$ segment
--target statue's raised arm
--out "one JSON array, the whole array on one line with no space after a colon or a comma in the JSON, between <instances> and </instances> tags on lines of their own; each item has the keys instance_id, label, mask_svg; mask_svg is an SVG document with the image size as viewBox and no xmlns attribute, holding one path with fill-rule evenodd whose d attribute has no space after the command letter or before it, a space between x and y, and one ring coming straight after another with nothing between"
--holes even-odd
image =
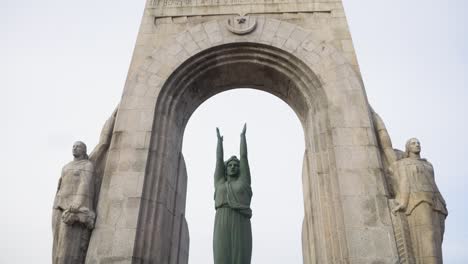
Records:
<instances>
[{"instance_id":1,"label":"statue's raised arm","mask_svg":"<svg viewBox=\"0 0 468 264\"><path fill-rule=\"evenodd\" d=\"M250 185L251 184L251 180L250 171L248 160L247 146L246 137L246 125L245 123L243 129L241 133L240 150L240 178Z\"/></svg>"},{"instance_id":2,"label":"statue's raised arm","mask_svg":"<svg viewBox=\"0 0 468 264\"><path fill-rule=\"evenodd\" d=\"M216 128L217 136L217 140L216 161L216 165L214 177L214 182L215 186L225 180L225 169L224 160L223 155L224 157L223 142L223 138L220 134L219 128Z\"/></svg>"},{"instance_id":3,"label":"statue's raised arm","mask_svg":"<svg viewBox=\"0 0 468 264\"><path fill-rule=\"evenodd\" d=\"M98 144L96 146L92 151L89 156L89 160L93 162L94 164L99 166L99 164L101 161L104 155L103 155L107 150L110 145L111 140L116 118L117 113L119 106L117 106L110 117L107 120L101 131L101 132Z\"/></svg>"},{"instance_id":4,"label":"statue's raised arm","mask_svg":"<svg viewBox=\"0 0 468 264\"><path fill-rule=\"evenodd\" d=\"M379 143L382 148L385 157L389 165L393 164L397 159L397 155L394 149L393 148L391 140L389 134L383 121L381 118L371 107L371 109L373 120L374 125L376 133Z\"/></svg>"}]
</instances>

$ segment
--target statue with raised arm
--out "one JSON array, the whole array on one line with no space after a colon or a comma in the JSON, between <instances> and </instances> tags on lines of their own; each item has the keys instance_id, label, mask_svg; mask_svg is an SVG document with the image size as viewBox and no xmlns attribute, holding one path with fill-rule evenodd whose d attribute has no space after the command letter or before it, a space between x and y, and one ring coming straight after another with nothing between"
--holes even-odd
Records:
<instances>
[{"instance_id":1,"label":"statue with raised arm","mask_svg":"<svg viewBox=\"0 0 468 264\"><path fill-rule=\"evenodd\" d=\"M107 153L110 143L115 121L117 110L115 110L111 117L107 121L102 130L100 140L98 144L89 156L87 154L87 147L83 142L79 141L75 142L72 149L74 159L63 167L56 194L53 207L52 225L53 237L53 241L52 264L81 264L85 262L86 255L90 237L95 221L96 216L95 211L101 176L104 169Z\"/></svg>"},{"instance_id":2,"label":"statue with raised arm","mask_svg":"<svg viewBox=\"0 0 468 264\"><path fill-rule=\"evenodd\" d=\"M378 140L386 161L389 166L389 170L394 183L393 190L395 197L395 205L392 211L394 214L401 213L406 219L411 245L411 249L415 263L434 264L438 264L443 263L441 247L444 233L444 225L447 214L446 204L436 184L434 177L434 170L432 164L420 156L421 146L418 139L412 138L407 141L405 148L405 152L393 149L391 140L384 124L379 115L372 110L373 118Z\"/></svg>"},{"instance_id":3,"label":"statue with raised arm","mask_svg":"<svg viewBox=\"0 0 468 264\"><path fill-rule=\"evenodd\" d=\"M247 154L246 131L246 124L241 134L240 153L240 160L234 155L225 162L223 158L223 139L217 127L217 133L218 141L217 145L216 166L214 178L215 193L214 197L216 213L215 220L213 242L214 264L250 264L251 260L252 246L252 236L250 219L253 215L250 206L252 196L250 172Z\"/></svg>"}]
</instances>

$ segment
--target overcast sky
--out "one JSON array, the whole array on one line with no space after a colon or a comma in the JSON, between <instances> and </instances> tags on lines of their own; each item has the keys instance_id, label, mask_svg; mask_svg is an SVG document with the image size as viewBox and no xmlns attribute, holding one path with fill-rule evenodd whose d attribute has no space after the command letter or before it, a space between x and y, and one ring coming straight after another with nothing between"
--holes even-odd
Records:
<instances>
[{"instance_id":1,"label":"overcast sky","mask_svg":"<svg viewBox=\"0 0 468 264\"><path fill-rule=\"evenodd\" d=\"M70 160L72 143L77 140L85 140L90 150L97 142L100 129L120 99L144 6L144 0L120 1L0 0L0 32L3 37L0 46L1 99L0 112L2 123L0 133L4 149L0 154L3 190L0 194L3 205L1 218L0 263L50 263L51 247L51 208L61 167ZM446 199L449 208L444 245L445 263L468 264L468 193L468 139L467 114L468 48L468 0L399 0L389 1L367 0L344 0L345 7L369 101L385 120L395 146L402 149L407 138L416 136L421 140L424 156L433 163L439 188ZM216 139L215 127L219 126L225 138L225 157L238 153L239 137L243 122L248 122L247 135L254 193L252 207L254 214L252 220L254 240L253 263L301 263L300 232L303 213L300 172L304 147L303 134L299 121L290 108L276 97L262 92L243 89L219 94L202 105L191 118L185 132L183 149L188 169L189 179L187 202L187 215L192 243L190 255L190 264L211 263L211 243L214 214L212 180Z\"/></svg>"}]
</instances>

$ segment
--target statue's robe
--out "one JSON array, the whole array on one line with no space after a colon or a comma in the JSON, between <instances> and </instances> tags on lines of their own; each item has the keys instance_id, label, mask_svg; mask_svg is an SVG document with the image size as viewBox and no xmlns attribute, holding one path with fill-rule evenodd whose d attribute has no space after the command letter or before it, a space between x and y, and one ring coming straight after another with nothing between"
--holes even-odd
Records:
<instances>
[{"instance_id":1,"label":"statue's robe","mask_svg":"<svg viewBox=\"0 0 468 264\"><path fill-rule=\"evenodd\" d=\"M434 171L432 165L424 159L405 158L395 162L392 166L391 170L396 175L399 190L396 197L399 202L407 201L407 206L405 212L410 230L411 242L416 263L427 264L442 264L442 252L441 248L444 231L444 224L447 213L446 204L436 185L434 177Z\"/></svg>"},{"instance_id":2,"label":"statue's robe","mask_svg":"<svg viewBox=\"0 0 468 264\"><path fill-rule=\"evenodd\" d=\"M85 159L72 161L63 167L62 173L54 203L52 224L53 232L53 264L79 264L84 263L90 235L94 222L95 215L93 210L94 182L93 176L94 172L94 166L89 160ZM69 210L71 205L78 205L78 212L72 212Z\"/></svg>"},{"instance_id":3,"label":"statue's robe","mask_svg":"<svg viewBox=\"0 0 468 264\"><path fill-rule=\"evenodd\" d=\"M249 264L251 260L252 248L252 235L250 219L252 215L252 211L250 208L250 204L252 196L252 191L250 185L240 177L235 180L228 181L222 179L215 187L215 206L216 210L213 245L214 255L214 264Z\"/></svg>"}]
</instances>

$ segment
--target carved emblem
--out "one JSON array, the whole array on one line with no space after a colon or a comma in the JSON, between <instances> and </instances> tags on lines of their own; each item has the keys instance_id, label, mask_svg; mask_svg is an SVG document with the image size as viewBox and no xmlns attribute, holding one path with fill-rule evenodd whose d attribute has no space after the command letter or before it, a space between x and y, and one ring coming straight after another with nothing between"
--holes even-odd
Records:
<instances>
[{"instance_id":1,"label":"carved emblem","mask_svg":"<svg viewBox=\"0 0 468 264\"><path fill-rule=\"evenodd\" d=\"M257 25L256 19L253 17L248 16L244 15L238 15L240 16L235 16L228 19L227 22L227 29L231 32L238 35L242 35L247 34L251 32L256 28L256 23Z\"/></svg>"}]
</instances>

